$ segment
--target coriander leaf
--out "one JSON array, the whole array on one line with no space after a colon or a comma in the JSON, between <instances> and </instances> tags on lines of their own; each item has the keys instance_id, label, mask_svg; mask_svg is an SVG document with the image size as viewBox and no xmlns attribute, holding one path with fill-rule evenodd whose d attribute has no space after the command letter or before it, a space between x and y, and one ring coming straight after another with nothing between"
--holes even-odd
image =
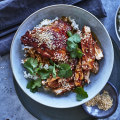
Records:
<instances>
[{"instance_id":1,"label":"coriander leaf","mask_svg":"<svg viewBox=\"0 0 120 120\"><path fill-rule=\"evenodd\" d=\"M75 43L79 43L81 40L80 36L77 34L75 34L68 38L68 41L75 42Z\"/></svg>"},{"instance_id":2,"label":"coriander leaf","mask_svg":"<svg viewBox=\"0 0 120 120\"><path fill-rule=\"evenodd\" d=\"M59 70L58 72L58 76L62 78L64 78L65 74L66 76L66 71L64 70Z\"/></svg>"},{"instance_id":3,"label":"coriander leaf","mask_svg":"<svg viewBox=\"0 0 120 120\"><path fill-rule=\"evenodd\" d=\"M70 38L72 36L72 32L71 31L67 31L67 34Z\"/></svg>"},{"instance_id":4,"label":"coriander leaf","mask_svg":"<svg viewBox=\"0 0 120 120\"><path fill-rule=\"evenodd\" d=\"M32 89L33 83L34 85L34 80L32 80L28 82L27 86L28 90L29 88L31 92L35 93L37 90L37 88Z\"/></svg>"},{"instance_id":5,"label":"coriander leaf","mask_svg":"<svg viewBox=\"0 0 120 120\"><path fill-rule=\"evenodd\" d=\"M28 58L26 62L29 62L27 63L33 67L33 68L37 67L38 63L37 59L29 58Z\"/></svg>"},{"instance_id":6,"label":"coriander leaf","mask_svg":"<svg viewBox=\"0 0 120 120\"><path fill-rule=\"evenodd\" d=\"M59 69L60 69L60 66L55 64L55 67Z\"/></svg>"},{"instance_id":7,"label":"coriander leaf","mask_svg":"<svg viewBox=\"0 0 120 120\"><path fill-rule=\"evenodd\" d=\"M42 69L43 65L41 62L38 67L34 69L35 74L36 76L36 72L37 74L39 70Z\"/></svg>"},{"instance_id":8,"label":"coriander leaf","mask_svg":"<svg viewBox=\"0 0 120 120\"><path fill-rule=\"evenodd\" d=\"M81 87L76 87L78 88L74 88L76 89L73 91L77 93L76 97L78 101L82 101L84 99L88 97L88 95L86 91L83 91L85 90Z\"/></svg>"},{"instance_id":9,"label":"coriander leaf","mask_svg":"<svg viewBox=\"0 0 120 120\"><path fill-rule=\"evenodd\" d=\"M36 74L40 69L40 66L39 68L35 68L35 70L34 70Z\"/></svg>"},{"instance_id":10,"label":"coriander leaf","mask_svg":"<svg viewBox=\"0 0 120 120\"><path fill-rule=\"evenodd\" d=\"M42 86L41 85L42 82L40 78L36 79L38 80L34 80L34 84L32 85L32 89L35 89L37 86L38 88Z\"/></svg>"},{"instance_id":11,"label":"coriander leaf","mask_svg":"<svg viewBox=\"0 0 120 120\"><path fill-rule=\"evenodd\" d=\"M77 57L80 58L81 58L83 54L82 53L82 52L78 47L77 52Z\"/></svg>"},{"instance_id":12,"label":"coriander leaf","mask_svg":"<svg viewBox=\"0 0 120 120\"><path fill-rule=\"evenodd\" d=\"M31 88L34 83L34 80L32 80L28 82L26 87L29 89Z\"/></svg>"},{"instance_id":13,"label":"coriander leaf","mask_svg":"<svg viewBox=\"0 0 120 120\"><path fill-rule=\"evenodd\" d=\"M34 93L38 91L38 88L33 88L35 89L30 89L31 92Z\"/></svg>"},{"instance_id":14,"label":"coriander leaf","mask_svg":"<svg viewBox=\"0 0 120 120\"><path fill-rule=\"evenodd\" d=\"M41 79L45 79L49 78L50 74L49 70L48 70L44 68L40 69L38 72L38 76L39 74Z\"/></svg>"},{"instance_id":15,"label":"coriander leaf","mask_svg":"<svg viewBox=\"0 0 120 120\"><path fill-rule=\"evenodd\" d=\"M28 58L26 62L24 63L24 67L31 73L29 74L34 74L34 67L35 69L38 65L38 61L37 60L32 58Z\"/></svg>"},{"instance_id":16,"label":"coriander leaf","mask_svg":"<svg viewBox=\"0 0 120 120\"><path fill-rule=\"evenodd\" d=\"M33 62L31 64L33 68L36 68L38 66L38 62L37 59L34 59L30 62Z\"/></svg>"},{"instance_id":17,"label":"coriander leaf","mask_svg":"<svg viewBox=\"0 0 120 120\"><path fill-rule=\"evenodd\" d=\"M33 68L24 63L24 67L27 69L30 74L34 74L34 72Z\"/></svg>"},{"instance_id":18,"label":"coriander leaf","mask_svg":"<svg viewBox=\"0 0 120 120\"><path fill-rule=\"evenodd\" d=\"M52 74L54 66L49 65L51 66L49 66L49 70Z\"/></svg>"},{"instance_id":19,"label":"coriander leaf","mask_svg":"<svg viewBox=\"0 0 120 120\"><path fill-rule=\"evenodd\" d=\"M77 55L76 51L74 51L70 53L71 58L76 58L77 56Z\"/></svg>"},{"instance_id":20,"label":"coriander leaf","mask_svg":"<svg viewBox=\"0 0 120 120\"><path fill-rule=\"evenodd\" d=\"M71 52L70 54L71 58L77 58L75 57L81 58L82 56L82 52L78 47L77 49Z\"/></svg>"},{"instance_id":21,"label":"coriander leaf","mask_svg":"<svg viewBox=\"0 0 120 120\"><path fill-rule=\"evenodd\" d=\"M59 70L58 72L58 76L62 78L68 78L72 76L72 70L68 69L70 70Z\"/></svg>"},{"instance_id":22,"label":"coriander leaf","mask_svg":"<svg viewBox=\"0 0 120 120\"><path fill-rule=\"evenodd\" d=\"M64 63L59 65L60 67L60 69L66 70L71 68L69 64Z\"/></svg>"},{"instance_id":23,"label":"coriander leaf","mask_svg":"<svg viewBox=\"0 0 120 120\"><path fill-rule=\"evenodd\" d=\"M43 66L43 63L40 63L39 66L40 70Z\"/></svg>"},{"instance_id":24,"label":"coriander leaf","mask_svg":"<svg viewBox=\"0 0 120 120\"><path fill-rule=\"evenodd\" d=\"M72 76L72 72L71 68L69 64L62 64L58 65L60 66L58 73L58 76L62 78L68 78Z\"/></svg>"},{"instance_id":25,"label":"coriander leaf","mask_svg":"<svg viewBox=\"0 0 120 120\"><path fill-rule=\"evenodd\" d=\"M31 92L35 93L35 92L39 90L37 89L41 87L41 84L42 82L40 78L36 79L38 80L32 80L28 82L27 86L28 90L29 88Z\"/></svg>"},{"instance_id":26,"label":"coriander leaf","mask_svg":"<svg viewBox=\"0 0 120 120\"><path fill-rule=\"evenodd\" d=\"M50 59L49 61L51 65L54 65L54 62Z\"/></svg>"},{"instance_id":27,"label":"coriander leaf","mask_svg":"<svg viewBox=\"0 0 120 120\"><path fill-rule=\"evenodd\" d=\"M69 50L71 58L77 58L75 57L81 58L82 56L82 52L78 47L77 42L78 44L81 40L80 36L77 34L71 35L73 34L69 31L67 32L68 36L70 36L67 41L67 47L66 48L68 52Z\"/></svg>"},{"instance_id":28,"label":"coriander leaf","mask_svg":"<svg viewBox=\"0 0 120 120\"><path fill-rule=\"evenodd\" d=\"M54 62L54 66L49 66L49 70L52 74L54 79L55 77L56 79L56 72L55 68L55 64Z\"/></svg>"},{"instance_id":29,"label":"coriander leaf","mask_svg":"<svg viewBox=\"0 0 120 120\"><path fill-rule=\"evenodd\" d=\"M73 42L69 41L67 41L67 51L71 52L72 51L76 50L78 47L78 45Z\"/></svg>"}]
</instances>

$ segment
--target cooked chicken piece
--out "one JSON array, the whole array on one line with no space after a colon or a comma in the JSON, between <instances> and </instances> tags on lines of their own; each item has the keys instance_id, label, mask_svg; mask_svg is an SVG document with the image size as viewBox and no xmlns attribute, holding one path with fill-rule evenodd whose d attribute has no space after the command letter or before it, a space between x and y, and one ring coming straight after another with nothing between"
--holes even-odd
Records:
<instances>
[{"instance_id":1,"label":"cooked chicken piece","mask_svg":"<svg viewBox=\"0 0 120 120\"><path fill-rule=\"evenodd\" d=\"M103 52L101 48L96 44L95 45L95 57L97 60L101 60L103 57Z\"/></svg>"},{"instance_id":2,"label":"cooked chicken piece","mask_svg":"<svg viewBox=\"0 0 120 120\"><path fill-rule=\"evenodd\" d=\"M99 69L99 65L97 61L95 61L93 66L94 66L92 70L91 71L96 74L97 72L98 74Z\"/></svg>"},{"instance_id":3,"label":"cooked chicken piece","mask_svg":"<svg viewBox=\"0 0 120 120\"><path fill-rule=\"evenodd\" d=\"M49 87L52 88L57 88L61 86L61 85L58 81L58 79L61 77L51 78L52 77L48 78L45 84Z\"/></svg>"},{"instance_id":4,"label":"cooked chicken piece","mask_svg":"<svg viewBox=\"0 0 120 120\"><path fill-rule=\"evenodd\" d=\"M53 91L56 95L60 95L67 92L71 91L75 86L73 81L69 82L63 81L62 84L62 86L56 89L53 89ZM63 80L64 80L64 79L63 78Z\"/></svg>"},{"instance_id":5,"label":"cooked chicken piece","mask_svg":"<svg viewBox=\"0 0 120 120\"><path fill-rule=\"evenodd\" d=\"M93 64L95 60L95 48L94 47L95 41L93 40L90 28L91 27L85 26L83 28L83 32L82 30L83 34L81 41L81 46L83 54L82 59L82 68L83 70L87 70L87 71L92 69L93 68Z\"/></svg>"},{"instance_id":6,"label":"cooked chicken piece","mask_svg":"<svg viewBox=\"0 0 120 120\"><path fill-rule=\"evenodd\" d=\"M83 74L81 62L81 59L80 59L76 67L75 71L75 75L74 80L75 86L82 86Z\"/></svg>"},{"instance_id":7,"label":"cooked chicken piece","mask_svg":"<svg viewBox=\"0 0 120 120\"><path fill-rule=\"evenodd\" d=\"M71 66L71 70L74 70L75 69L77 64L78 64L78 60L76 59L72 59L70 57L67 63L68 64Z\"/></svg>"},{"instance_id":8,"label":"cooked chicken piece","mask_svg":"<svg viewBox=\"0 0 120 120\"><path fill-rule=\"evenodd\" d=\"M62 61L66 61L67 62L69 57L66 53L66 49L62 49L60 50L56 50L58 51L54 52L53 57L51 57L52 60L58 62Z\"/></svg>"},{"instance_id":9,"label":"cooked chicken piece","mask_svg":"<svg viewBox=\"0 0 120 120\"><path fill-rule=\"evenodd\" d=\"M34 47L36 51L44 57L50 58L56 61L65 61L69 58L68 57L66 54L66 42L68 37L67 32L68 31L72 30L72 28L70 24L65 21L61 20L63 19L59 19L55 21L49 25L45 26L39 28L39 27L34 28L32 31L27 31L21 38L22 43L26 46L30 46Z\"/></svg>"},{"instance_id":10,"label":"cooked chicken piece","mask_svg":"<svg viewBox=\"0 0 120 120\"><path fill-rule=\"evenodd\" d=\"M88 83L89 85L90 81L90 77L89 79L90 75L90 71L85 71L83 72L84 74L84 79L85 83Z\"/></svg>"},{"instance_id":11,"label":"cooked chicken piece","mask_svg":"<svg viewBox=\"0 0 120 120\"><path fill-rule=\"evenodd\" d=\"M65 89L61 87L61 88L54 89L53 92L57 95L61 95L66 92L69 91Z\"/></svg>"}]
</instances>

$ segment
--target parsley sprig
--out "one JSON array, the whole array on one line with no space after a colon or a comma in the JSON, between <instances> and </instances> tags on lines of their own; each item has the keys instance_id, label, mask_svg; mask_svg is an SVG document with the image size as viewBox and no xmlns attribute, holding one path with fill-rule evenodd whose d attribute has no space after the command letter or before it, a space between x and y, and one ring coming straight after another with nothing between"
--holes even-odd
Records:
<instances>
[{"instance_id":1,"label":"parsley sprig","mask_svg":"<svg viewBox=\"0 0 120 120\"><path fill-rule=\"evenodd\" d=\"M72 32L71 31L67 31L67 33L69 37L67 41L67 48L66 48L68 52L70 52L71 59L72 58L78 58L76 57L81 58L82 56L82 52L78 46L78 43L80 43L81 39L79 35L77 34L72 34Z\"/></svg>"}]
</instances>

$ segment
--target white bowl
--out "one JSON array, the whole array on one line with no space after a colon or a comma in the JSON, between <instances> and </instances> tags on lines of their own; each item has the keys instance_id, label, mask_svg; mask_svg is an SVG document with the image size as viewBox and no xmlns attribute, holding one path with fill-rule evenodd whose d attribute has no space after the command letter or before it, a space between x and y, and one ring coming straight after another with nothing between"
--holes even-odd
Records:
<instances>
[{"instance_id":1,"label":"white bowl","mask_svg":"<svg viewBox=\"0 0 120 120\"><path fill-rule=\"evenodd\" d=\"M90 100L91 99L101 91L107 82L110 76L113 67L114 55L112 43L109 35L103 24L93 15L87 11L81 8L70 5L62 4L58 4L60 5L54 5L43 8L37 11L31 15L21 24L16 33L13 39L11 49L11 55L10 53L11 60L11 64L13 72L14 75L17 82L24 92L30 97L34 100L44 105L57 108L68 108L77 106L82 104ZM87 25L91 27L92 31L96 34L98 38L101 43L104 54L104 59L100 61L100 69L98 74L96 75L91 75L90 80L91 78L91 82L89 85L85 86L85 90L88 94L88 98L85 99L81 101L77 101L76 98L76 94L72 92L68 94L61 96L56 96L50 93L45 92L45 91L35 93L31 93L26 87L28 81L25 79L23 74L24 68L22 64L21 66L21 61L24 57L23 52L21 49L21 41L20 39L23 34L29 29L33 29L33 27L40 23L40 21L47 18L49 19L53 19L56 17L60 17L62 16L70 16L75 19L75 20L80 27L80 29L85 25Z\"/></svg>"}]
</instances>

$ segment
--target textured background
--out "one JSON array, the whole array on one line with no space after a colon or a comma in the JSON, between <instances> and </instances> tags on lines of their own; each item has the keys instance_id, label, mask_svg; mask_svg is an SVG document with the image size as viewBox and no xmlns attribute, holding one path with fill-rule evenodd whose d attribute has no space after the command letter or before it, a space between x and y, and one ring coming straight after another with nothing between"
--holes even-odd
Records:
<instances>
[{"instance_id":1,"label":"textured background","mask_svg":"<svg viewBox=\"0 0 120 120\"><path fill-rule=\"evenodd\" d=\"M36 120L36 118L35 118L29 113L27 111L20 102L16 94L14 87L12 75L11 67L10 67L9 54L2 57L0 57L0 120L8 120L6 119L13 120ZM104 24L107 29L109 33L114 39L118 44L120 48L120 43L117 38L116 36L114 23L114 19L116 11L120 3L120 0L102 0L104 6L107 13L107 17L101 19L102 23ZM104 120L120 120L120 113L119 115L120 107L120 103L117 110L111 117L110 117ZM119 103L120 101L120 95L119 97Z\"/></svg>"}]
</instances>

